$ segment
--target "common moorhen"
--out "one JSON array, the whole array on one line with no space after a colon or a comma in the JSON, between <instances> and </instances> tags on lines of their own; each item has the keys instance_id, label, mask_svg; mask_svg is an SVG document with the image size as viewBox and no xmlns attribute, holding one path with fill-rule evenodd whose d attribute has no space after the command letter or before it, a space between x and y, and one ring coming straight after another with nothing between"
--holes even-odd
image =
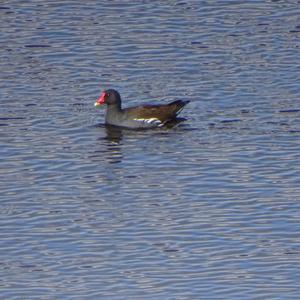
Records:
<instances>
[{"instance_id":1,"label":"common moorhen","mask_svg":"<svg viewBox=\"0 0 300 300\"><path fill-rule=\"evenodd\" d=\"M99 106L103 104L107 104L107 109L105 121L106 124L130 128L150 128L161 127L168 124L168 123L176 121L178 114L189 101L177 100L172 102L168 104L154 105L148 105L138 106L127 108L121 109L121 99L120 95L116 90L112 89L104 90L99 98L95 103L95 106Z\"/></svg>"}]
</instances>

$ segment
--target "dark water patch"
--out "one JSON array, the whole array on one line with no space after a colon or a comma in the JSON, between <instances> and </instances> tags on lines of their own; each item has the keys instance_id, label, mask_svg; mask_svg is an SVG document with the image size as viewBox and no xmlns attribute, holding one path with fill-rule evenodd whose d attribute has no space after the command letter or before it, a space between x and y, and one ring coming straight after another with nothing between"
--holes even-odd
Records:
<instances>
[{"instance_id":1,"label":"dark water patch","mask_svg":"<svg viewBox=\"0 0 300 300\"><path fill-rule=\"evenodd\" d=\"M198 47L196 48L203 48L204 49L209 48L209 46L204 44L202 43L204 42L197 41L193 41L192 40L191 45Z\"/></svg>"},{"instance_id":2,"label":"dark water patch","mask_svg":"<svg viewBox=\"0 0 300 300\"><path fill-rule=\"evenodd\" d=\"M292 113L296 113L300 112L300 109L285 109L281 110L278 112L287 114Z\"/></svg>"},{"instance_id":3,"label":"dark water patch","mask_svg":"<svg viewBox=\"0 0 300 300\"><path fill-rule=\"evenodd\" d=\"M242 109L241 112L243 114L247 114L251 113L251 111L247 109Z\"/></svg>"},{"instance_id":4,"label":"dark water patch","mask_svg":"<svg viewBox=\"0 0 300 300\"><path fill-rule=\"evenodd\" d=\"M288 132L293 134L298 133L300 133L300 130L289 130Z\"/></svg>"},{"instance_id":5,"label":"dark water patch","mask_svg":"<svg viewBox=\"0 0 300 300\"><path fill-rule=\"evenodd\" d=\"M289 31L291 33L299 33L300 31L300 25L297 25L295 28Z\"/></svg>"},{"instance_id":6,"label":"dark water patch","mask_svg":"<svg viewBox=\"0 0 300 300\"><path fill-rule=\"evenodd\" d=\"M228 119L226 120L221 120L220 123L226 123L224 124L229 123L235 123L243 121L240 119Z\"/></svg>"},{"instance_id":7,"label":"dark water patch","mask_svg":"<svg viewBox=\"0 0 300 300\"><path fill-rule=\"evenodd\" d=\"M37 104L35 103L27 103L23 105L26 107L30 107L37 106Z\"/></svg>"},{"instance_id":8,"label":"dark water patch","mask_svg":"<svg viewBox=\"0 0 300 300\"><path fill-rule=\"evenodd\" d=\"M23 120L27 118L24 117L0 117L0 121L4 121L15 120Z\"/></svg>"},{"instance_id":9,"label":"dark water patch","mask_svg":"<svg viewBox=\"0 0 300 300\"><path fill-rule=\"evenodd\" d=\"M52 45L40 44L28 44L24 46L26 47L24 48L50 48L51 46Z\"/></svg>"},{"instance_id":10,"label":"dark water patch","mask_svg":"<svg viewBox=\"0 0 300 300\"><path fill-rule=\"evenodd\" d=\"M231 33L227 35L230 37L238 37L242 34L235 33Z\"/></svg>"},{"instance_id":11,"label":"dark water patch","mask_svg":"<svg viewBox=\"0 0 300 300\"><path fill-rule=\"evenodd\" d=\"M76 106L86 106L86 104L84 103L74 103L71 105Z\"/></svg>"}]
</instances>

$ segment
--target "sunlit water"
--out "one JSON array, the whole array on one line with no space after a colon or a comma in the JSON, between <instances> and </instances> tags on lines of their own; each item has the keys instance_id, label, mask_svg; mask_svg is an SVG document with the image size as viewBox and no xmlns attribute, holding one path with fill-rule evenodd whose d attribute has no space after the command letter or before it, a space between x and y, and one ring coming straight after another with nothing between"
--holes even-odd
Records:
<instances>
[{"instance_id":1,"label":"sunlit water","mask_svg":"<svg viewBox=\"0 0 300 300\"><path fill-rule=\"evenodd\" d=\"M300 1L91 1L12 1L1 1L0 12L0 80L1 205L0 228L0 299L284 299L299 299L300 289L300 167L300 63ZM175 128L145 131L113 130L103 125L105 110L97 110L92 105L102 90L110 87L121 91L124 107L146 102L163 103L176 99L192 100L180 115L189 119Z\"/></svg>"}]
</instances>

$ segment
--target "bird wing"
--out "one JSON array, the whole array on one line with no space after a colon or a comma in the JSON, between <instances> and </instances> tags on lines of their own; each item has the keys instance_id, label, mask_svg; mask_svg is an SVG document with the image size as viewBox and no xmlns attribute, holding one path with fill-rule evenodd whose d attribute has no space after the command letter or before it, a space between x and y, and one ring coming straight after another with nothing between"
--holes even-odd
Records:
<instances>
[{"instance_id":1,"label":"bird wing","mask_svg":"<svg viewBox=\"0 0 300 300\"><path fill-rule=\"evenodd\" d=\"M176 117L176 116L186 103L186 102L179 100L167 104L159 105L146 105L128 108L124 110L130 119L149 120L158 120L162 123L164 123Z\"/></svg>"}]
</instances>

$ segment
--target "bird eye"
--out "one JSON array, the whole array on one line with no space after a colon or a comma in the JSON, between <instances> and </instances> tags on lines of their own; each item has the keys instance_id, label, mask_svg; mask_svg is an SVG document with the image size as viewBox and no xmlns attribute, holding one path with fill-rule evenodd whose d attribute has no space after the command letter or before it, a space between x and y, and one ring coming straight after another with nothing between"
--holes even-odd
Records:
<instances>
[{"instance_id":1,"label":"bird eye","mask_svg":"<svg viewBox=\"0 0 300 300\"><path fill-rule=\"evenodd\" d=\"M106 93L106 97L109 97L110 95L110 93Z\"/></svg>"}]
</instances>

